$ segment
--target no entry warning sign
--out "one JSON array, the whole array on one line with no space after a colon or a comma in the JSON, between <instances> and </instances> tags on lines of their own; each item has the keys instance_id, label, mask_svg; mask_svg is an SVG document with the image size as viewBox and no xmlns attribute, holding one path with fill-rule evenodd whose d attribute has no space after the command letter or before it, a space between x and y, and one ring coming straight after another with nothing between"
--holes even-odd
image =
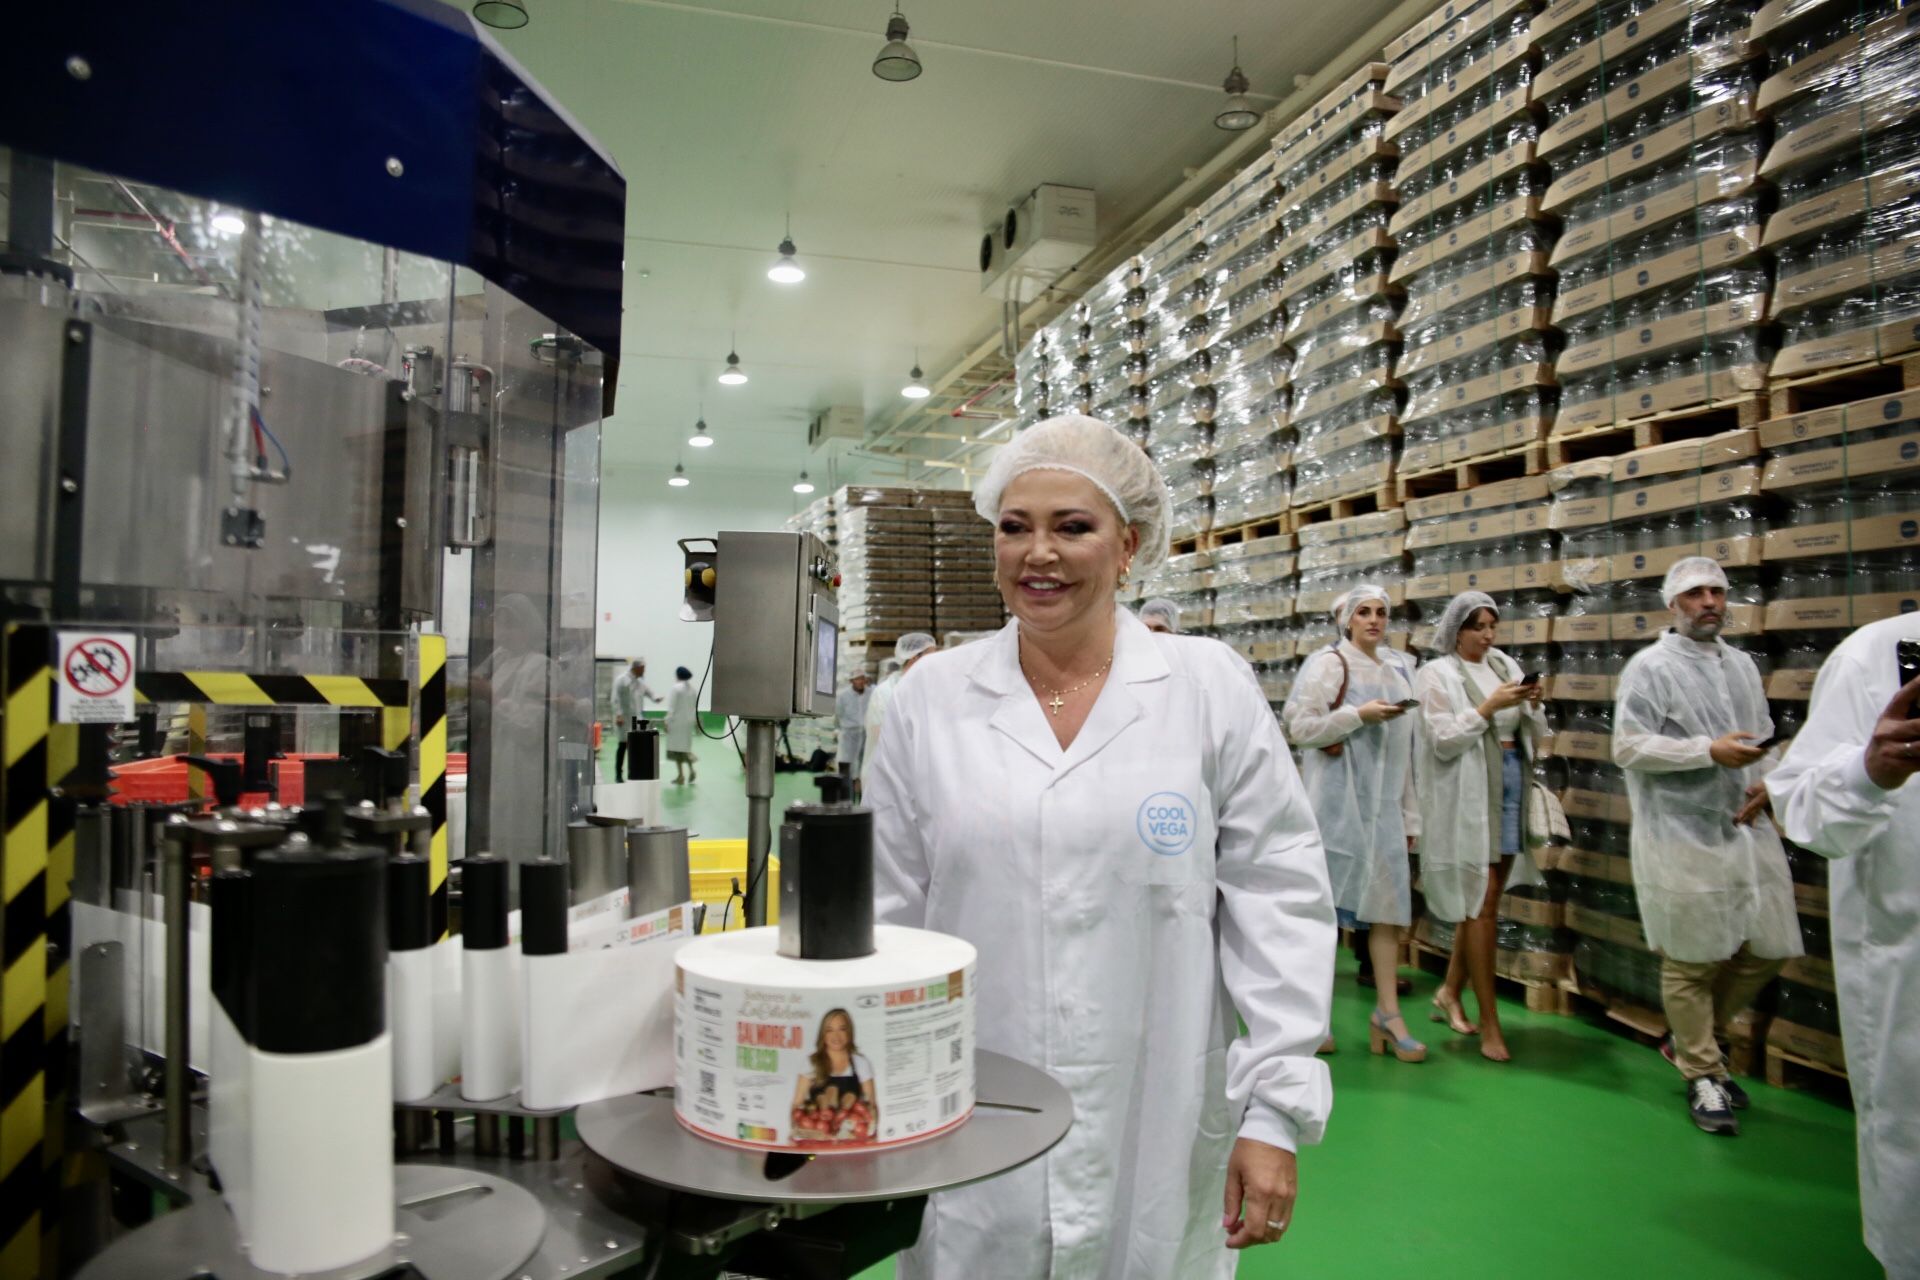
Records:
<instances>
[{"instance_id":1,"label":"no entry warning sign","mask_svg":"<svg viewBox=\"0 0 1920 1280\"><path fill-rule=\"evenodd\" d=\"M135 719L134 661L132 656L135 643L133 633L65 631L59 632L57 720L61 723L122 723Z\"/></svg>"}]
</instances>

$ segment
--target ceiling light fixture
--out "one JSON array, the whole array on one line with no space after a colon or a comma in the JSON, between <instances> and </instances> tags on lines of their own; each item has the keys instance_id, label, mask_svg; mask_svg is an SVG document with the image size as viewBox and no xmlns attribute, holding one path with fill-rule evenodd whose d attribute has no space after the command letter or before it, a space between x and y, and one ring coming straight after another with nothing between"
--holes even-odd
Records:
<instances>
[{"instance_id":1,"label":"ceiling light fixture","mask_svg":"<svg viewBox=\"0 0 1920 1280\"><path fill-rule=\"evenodd\" d=\"M924 376L918 360L916 348L914 365L911 370L909 383L901 389L901 394L906 398L916 400L928 398L932 393L923 380Z\"/></svg>"},{"instance_id":2,"label":"ceiling light fixture","mask_svg":"<svg viewBox=\"0 0 1920 1280\"><path fill-rule=\"evenodd\" d=\"M690 447L703 449L713 446L714 440L709 433L703 414L697 421L694 433L689 437L687 442Z\"/></svg>"},{"instance_id":3,"label":"ceiling light fixture","mask_svg":"<svg viewBox=\"0 0 1920 1280\"><path fill-rule=\"evenodd\" d=\"M786 232L778 247L779 259L767 270L767 278L781 284L796 284L806 280L806 272L795 260L796 248L791 238L790 213L787 217Z\"/></svg>"},{"instance_id":4,"label":"ceiling light fixture","mask_svg":"<svg viewBox=\"0 0 1920 1280\"><path fill-rule=\"evenodd\" d=\"M1238 62L1237 39L1237 35L1233 38L1234 64L1223 84L1224 90L1228 96L1227 103L1215 117L1215 126L1225 131L1238 132L1251 128L1260 121L1261 113L1255 110L1246 95L1251 87Z\"/></svg>"},{"instance_id":5,"label":"ceiling light fixture","mask_svg":"<svg viewBox=\"0 0 1920 1280\"><path fill-rule=\"evenodd\" d=\"M890 82L904 82L913 80L921 74L922 66L917 54L906 42L909 34L909 24L896 6L886 28L886 42L873 63L872 70L877 77Z\"/></svg>"},{"instance_id":6,"label":"ceiling light fixture","mask_svg":"<svg viewBox=\"0 0 1920 1280\"><path fill-rule=\"evenodd\" d=\"M525 0L477 0L472 6L473 17L485 25L500 29L516 29L526 26L530 20Z\"/></svg>"},{"instance_id":7,"label":"ceiling light fixture","mask_svg":"<svg viewBox=\"0 0 1920 1280\"><path fill-rule=\"evenodd\" d=\"M667 482L670 487L680 488L689 486L691 482L684 472L684 467L677 461L673 474L669 478Z\"/></svg>"},{"instance_id":8,"label":"ceiling light fixture","mask_svg":"<svg viewBox=\"0 0 1920 1280\"><path fill-rule=\"evenodd\" d=\"M800 473L797 481L791 488L797 494L809 494L815 491L815 486L810 482L807 472L803 469Z\"/></svg>"},{"instance_id":9,"label":"ceiling light fixture","mask_svg":"<svg viewBox=\"0 0 1920 1280\"><path fill-rule=\"evenodd\" d=\"M223 210L213 215L211 222L212 229L224 235L241 235L246 229L246 221L239 213L229 210Z\"/></svg>"},{"instance_id":10,"label":"ceiling light fixture","mask_svg":"<svg viewBox=\"0 0 1920 1280\"><path fill-rule=\"evenodd\" d=\"M726 367L718 377L719 384L731 386L743 385L749 381L748 377L741 367L741 362L736 349L738 340L730 341L730 352L726 359Z\"/></svg>"}]
</instances>

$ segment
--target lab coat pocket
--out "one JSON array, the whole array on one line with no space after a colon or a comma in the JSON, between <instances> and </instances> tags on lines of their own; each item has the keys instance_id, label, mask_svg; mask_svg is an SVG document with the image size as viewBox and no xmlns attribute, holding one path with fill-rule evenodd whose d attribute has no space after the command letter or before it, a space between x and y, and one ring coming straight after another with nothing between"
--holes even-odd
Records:
<instances>
[{"instance_id":1,"label":"lab coat pocket","mask_svg":"<svg viewBox=\"0 0 1920 1280\"><path fill-rule=\"evenodd\" d=\"M1122 837L1122 875L1127 883L1146 886L1184 886L1211 881L1216 838L1211 795L1196 779L1188 785L1152 792L1138 803L1132 817L1132 830Z\"/></svg>"}]
</instances>

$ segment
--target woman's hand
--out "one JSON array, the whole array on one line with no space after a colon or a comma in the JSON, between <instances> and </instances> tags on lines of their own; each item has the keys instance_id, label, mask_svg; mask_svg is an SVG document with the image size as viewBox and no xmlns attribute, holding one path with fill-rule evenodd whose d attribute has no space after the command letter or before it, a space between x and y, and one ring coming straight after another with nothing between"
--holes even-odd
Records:
<instances>
[{"instance_id":1,"label":"woman's hand","mask_svg":"<svg viewBox=\"0 0 1920 1280\"><path fill-rule=\"evenodd\" d=\"M1498 686L1477 709L1482 717L1490 721L1496 712L1515 707L1537 695L1539 688L1538 682L1529 685L1518 682L1506 682Z\"/></svg>"},{"instance_id":2,"label":"woman's hand","mask_svg":"<svg viewBox=\"0 0 1920 1280\"><path fill-rule=\"evenodd\" d=\"M1363 723L1370 725L1393 719L1403 714L1405 709L1396 703L1380 699L1374 699L1359 706L1357 710Z\"/></svg>"},{"instance_id":3,"label":"woman's hand","mask_svg":"<svg viewBox=\"0 0 1920 1280\"><path fill-rule=\"evenodd\" d=\"M1230 1233L1226 1247L1236 1249L1278 1241L1291 1221L1297 1194L1297 1165L1295 1153L1244 1137L1236 1141L1232 1151L1226 1182L1223 1228Z\"/></svg>"}]
</instances>

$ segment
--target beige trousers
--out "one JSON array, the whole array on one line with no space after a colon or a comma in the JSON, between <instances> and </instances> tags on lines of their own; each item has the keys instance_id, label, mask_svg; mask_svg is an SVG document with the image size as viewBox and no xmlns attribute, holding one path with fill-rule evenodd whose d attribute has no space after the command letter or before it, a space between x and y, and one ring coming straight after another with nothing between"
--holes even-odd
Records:
<instances>
[{"instance_id":1,"label":"beige trousers","mask_svg":"<svg viewBox=\"0 0 1920 1280\"><path fill-rule=\"evenodd\" d=\"M1780 971L1786 961L1756 957L1744 943L1739 952L1725 961L1698 963L1679 962L1662 957L1662 998L1672 1032L1677 1060L1683 1076L1689 1080L1727 1074L1727 1067L1716 1037Z\"/></svg>"}]
</instances>

